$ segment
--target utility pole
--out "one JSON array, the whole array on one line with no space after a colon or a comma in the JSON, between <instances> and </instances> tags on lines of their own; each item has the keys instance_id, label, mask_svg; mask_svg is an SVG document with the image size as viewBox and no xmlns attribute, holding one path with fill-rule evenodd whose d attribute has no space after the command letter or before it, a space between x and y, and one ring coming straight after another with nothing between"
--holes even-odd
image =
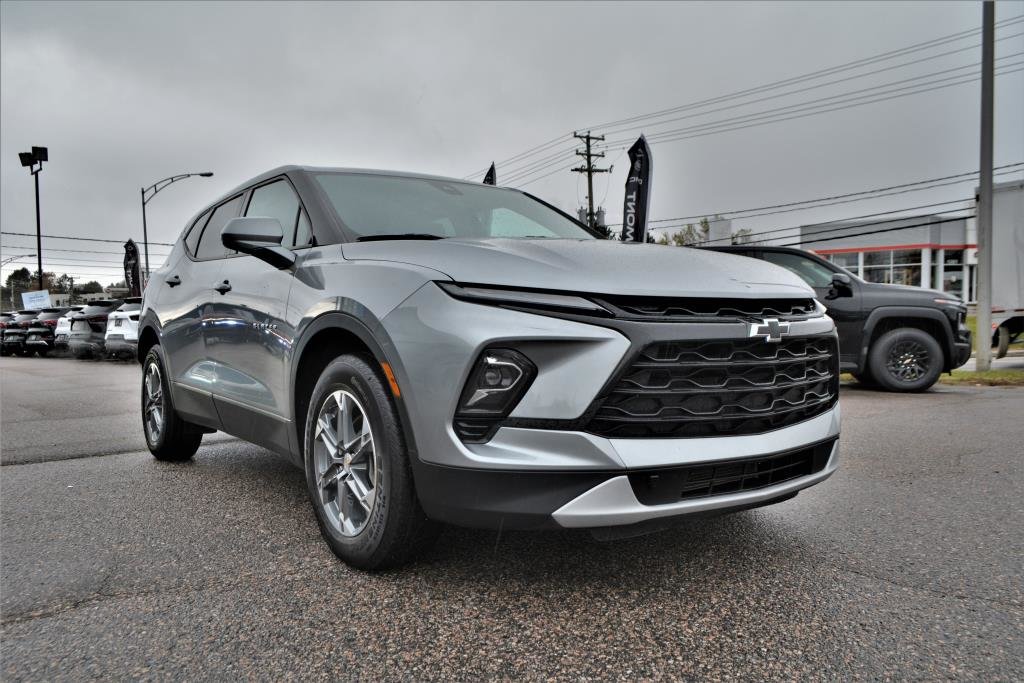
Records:
<instances>
[{"instance_id":1,"label":"utility pole","mask_svg":"<svg viewBox=\"0 0 1024 683\"><path fill-rule=\"evenodd\" d=\"M572 172L587 173L588 191L588 201L587 224L592 228L596 228L596 216L594 207L593 188L593 173L609 173L612 168L594 168L593 159L605 157L604 152L598 153L592 151L592 141L604 141L604 136L593 136L588 130L586 134L573 133L574 137L583 141L585 146L583 150L577 150L575 155L585 157L585 165L571 169Z\"/></svg>"},{"instance_id":2,"label":"utility pole","mask_svg":"<svg viewBox=\"0 0 1024 683\"><path fill-rule=\"evenodd\" d=\"M977 250L978 254L977 279L977 302L976 371L988 371L991 366L992 255L993 159L994 52L995 9L993 0L986 0L983 5L982 48L982 66L980 139L979 196L977 200Z\"/></svg>"}]
</instances>

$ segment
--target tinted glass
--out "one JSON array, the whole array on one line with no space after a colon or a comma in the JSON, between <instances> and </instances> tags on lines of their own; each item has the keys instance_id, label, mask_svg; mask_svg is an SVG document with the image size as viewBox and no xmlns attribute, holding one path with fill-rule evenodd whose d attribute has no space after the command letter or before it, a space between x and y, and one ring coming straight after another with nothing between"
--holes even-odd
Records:
<instances>
[{"instance_id":1,"label":"tinted glass","mask_svg":"<svg viewBox=\"0 0 1024 683\"><path fill-rule=\"evenodd\" d=\"M312 242L312 233L310 223L307 215L304 210L300 210L300 214L296 231L294 244L297 249L305 246L309 246Z\"/></svg>"},{"instance_id":2,"label":"tinted glass","mask_svg":"<svg viewBox=\"0 0 1024 683\"><path fill-rule=\"evenodd\" d=\"M213 259L226 257L231 252L221 243L221 231L228 221L238 215L242 197L239 196L224 203L215 208L201 236L196 255L197 259Z\"/></svg>"},{"instance_id":3,"label":"tinted glass","mask_svg":"<svg viewBox=\"0 0 1024 683\"><path fill-rule=\"evenodd\" d=\"M19 314L13 318L12 322L18 322L18 323L35 319L39 312L33 312L31 313L23 314Z\"/></svg>"},{"instance_id":4,"label":"tinted glass","mask_svg":"<svg viewBox=\"0 0 1024 683\"><path fill-rule=\"evenodd\" d=\"M56 310L44 311L38 315L37 320L52 320L57 319L63 316L65 312L63 309L58 309Z\"/></svg>"},{"instance_id":5,"label":"tinted glass","mask_svg":"<svg viewBox=\"0 0 1024 683\"><path fill-rule=\"evenodd\" d=\"M126 312L137 311L141 309L141 304L137 302L131 303L125 303L116 310Z\"/></svg>"},{"instance_id":6,"label":"tinted glass","mask_svg":"<svg viewBox=\"0 0 1024 683\"><path fill-rule=\"evenodd\" d=\"M812 287L819 288L830 287L832 279L832 271L824 265L811 258L791 253L766 251L763 256L765 260L785 268L800 277Z\"/></svg>"},{"instance_id":7,"label":"tinted glass","mask_svg":"<svg viewBox=\"0 0 1024 683\"><path fill-rule=\"evenodd\" d=\"M292 247L295 243L295 230L297 218L299 211L299 200L287 181L279 180L272 183L256 188L253 192L245 215L276 218L281 224L284 236L282 246Z\"/></svg>"},{"instance_id":8,"label":"tinted glass","mask_svg":"<svg viewBox=\"0 0 1024 683\"><path fill-rule=\"evenodd\" d=\"M196 247L206 221L210 214L209 210L199 217L194 223L185 240L185 243L188 253L194 256L196 252Z\"/></svg>"},{"instance_id":9,"label":"tinted glass","mask_svg":"<svg viewBox=\"0 0 1024 683\"><path fill-rule=\"evenodd\" d=\"M103 302L95 302L88 305L81 311L81 315L98 315L108 313L115 309L121 302L113 302L105 301Z\"/></svg>"},{"instance_id":10,"label":"tinted glass","mask_svg":"<svg viewBox=\"0 0 1024 683\"><path fill-rule=\"evenodd\" d=\"M445 237L463 237L474 238L507 237L594 239L589 233L573 221L541 203L517 191L453 181L371 175L334 173L315 176L340 219L357 236L423 233Z\"/></svg>"}]
</instances>

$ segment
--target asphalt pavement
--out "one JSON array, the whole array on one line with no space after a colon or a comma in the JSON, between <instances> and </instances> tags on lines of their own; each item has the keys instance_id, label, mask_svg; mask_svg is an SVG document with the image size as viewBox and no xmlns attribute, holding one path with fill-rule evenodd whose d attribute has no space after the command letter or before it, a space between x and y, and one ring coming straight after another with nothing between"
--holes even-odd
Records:
<instances>
[{"instance_id":1,"label":"asphalt pavement","mask_svg":"<svg viewBox=\"0 0 1024 683\"><path fill-rule=\"evenodd\" d=\"M48 360L0 359L3 462L0 472L0 670L3 680L74 680L93 677L168 679L391 679L596 678L1021 680L1024 676L1024 471L1024 389L941 387L922 395L894 395L843 386L842 469L825 483L775 507L687 523L671 531L629 540L597 542L584 532L507 533L448 529L424 560L400 570L375 575L348 569L321 542L300 472L265 450L232 440L204 445L191 464L163 464L139 450L87 458L137 429L137 368L88 362L48 386L45 418L29 387L10 387L11 378L45 376ZM37 449L21 439L24 420L56 432L50 439L71 451ZM59 396L78 397L62 408Z\"/></svg>"}]
</instances>

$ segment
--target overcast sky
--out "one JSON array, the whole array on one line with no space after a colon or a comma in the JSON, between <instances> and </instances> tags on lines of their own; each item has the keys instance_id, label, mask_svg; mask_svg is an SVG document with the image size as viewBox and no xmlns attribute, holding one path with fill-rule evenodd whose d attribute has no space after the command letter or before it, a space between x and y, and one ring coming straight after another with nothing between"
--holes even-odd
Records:
<instances>
[{"instance_id":1,"label":"overcast sky","mask_svg":"<svg viewBox=\"0 0 1024 683\"><path fill-rule=\"evenodd\" d=\"M396 169L461 177L565 134L565 142L548 151L571 147L570 131L746 89L981 26L980 3L508 4L100 3L4 2L0 5L0 224L4 231L35 232L31 178L16 156L33 145L49 146L51 160L41 175L43 233L141 240L139 187L175 173L212 170L214 178L186 180L160 193L147 207L151 240L171 243L192 214L217 195L271 167L291 163ZM656 145L653 218L725 211L832 195L970 171L978 167L979 85L972 83L810 117ZM608 139L683 127L887 83L981 61L974 49L833 86L660 126L646 124ZM971 196L973 183L919 193L737 222L753 229L792 225ZM1024 161L1024 71L997 78L996 165ZM116 255L46 251L62 247L117 252L118 245L43 239L49 269L107 283L122 276L88 261L118 260ZM571 212L583 201L585 183L566 169L524 187ZM625 156L613 148L614 174L597 176L595 198L607 206L611 222L621 214ZM870 68L885 66L979 43L972 38ZM4 236L1 258L7 259L35 239ZM1024 2L999 2L997 21L1024 14ZM999 41L997 56L1024 52L1024 36ZM1023 23L999 31L998 37L1024 32ZM500 181L516 165L498 165Z\"/></svg>"}]
</instances>

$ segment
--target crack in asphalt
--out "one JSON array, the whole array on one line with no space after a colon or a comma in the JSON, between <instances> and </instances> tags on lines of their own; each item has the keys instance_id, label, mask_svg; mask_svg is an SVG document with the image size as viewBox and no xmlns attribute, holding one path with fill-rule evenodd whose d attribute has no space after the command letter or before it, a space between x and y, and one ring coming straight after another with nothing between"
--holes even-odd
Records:
<instances>
[{"instance_id":1,"label":"crack in asphalt","mask_svg":"<svg viewBox=\"0 0 1024 683\"><path fill-rule=\"evenodd\" d=\"M52 462L60 462L97 457L103 457L141 453L146 453L146 448L144 443L141 448L127 450L105 451L73 455L66 455L51 457L44 460L28 461L6 461L0 460L0 467L12 467L44 464ZM202 449L214 448L226 444L240 443L241 439L225 434L224 437L201 445Z\"/></svg>"}]
</instances>

